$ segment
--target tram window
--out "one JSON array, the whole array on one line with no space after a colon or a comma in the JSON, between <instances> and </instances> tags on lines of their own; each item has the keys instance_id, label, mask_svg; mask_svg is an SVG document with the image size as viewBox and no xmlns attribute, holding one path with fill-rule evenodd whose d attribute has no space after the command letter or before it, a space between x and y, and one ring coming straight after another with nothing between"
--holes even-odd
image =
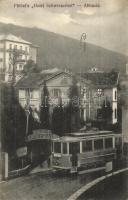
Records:
<instances>
[{"instance_id":1,"label":"tram window","mask_svg":"<svg viewBox=\"0 0 128 200\"><path fill-rule=\"evenodd\" d=\"M51 146L52 144L51 149L52 147L52 153L54 151L53 144L52 142Z\"/></svg>"},{"instance_id":2,"label":"tram window","mask_svg":"<svg viewBox=\"0 0 128 200\"><path fill-rule=\"evenodd\" d=\"M57 153L61 153L61 143L59 142L55 142L54 145L54 152Z\"/></svg>"},{"instance_id":3,"label":"tram window","mask_svg":"<svg viewBox=\"0 0 128 200\"><path fill-rule=\"evenodd\" d=\"M74 143L69 143L69 153L71 154L75 154L80 153L80 143L76 142Z\"/></svg>"},{"instance_id":4,"label":"tram window","mask_svg":"<svg viewBox=\"0 0 128 200\"><path fill-rule=\"evenodd\" d=\"M67 143L63 143L63 154L67 154Z\"/></svg>"},{"instance_id":5,"label":"tram window","mask_svg":"<svg viewBox=\"0 0 128 200\"><path fill-rule=\"evenodd\" d=\"M94 150L98 150L103 149L103 139L96 139L98 140L94 140Z\"/></svg>"},{"instance_id":6,"label":"tram window","mask_svg":"<svg viewBox=\"0 0 128 200\"><path fill-rule=\"evenodd\" d=\"M106 138L105 141L105 148L112 148L113 146L112 142L112 138Z\"/></svg>"},{"instance_id":7,"label":"tram window","mask_svg":"<svg viewBox=\"0 0 128 200\"><path fill-rule=\"evenodd\" d=\"M88 151L92 151L92 140L86 140L88 141L83 141L82 144L82 151L84 152Z\"/></svg>"}]
</instances>

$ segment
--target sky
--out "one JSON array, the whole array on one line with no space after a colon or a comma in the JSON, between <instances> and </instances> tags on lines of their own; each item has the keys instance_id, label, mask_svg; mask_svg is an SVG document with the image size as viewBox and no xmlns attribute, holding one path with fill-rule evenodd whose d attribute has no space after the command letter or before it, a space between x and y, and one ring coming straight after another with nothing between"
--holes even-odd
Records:
<instances>
[{"instance_id":1,"label":"sky","mask_svg":"<svg viewBox=\"0 0 128 200\"><path fill-rule=\"evenodd\" d=\"M11 23L17 25L28 27L36 27L63 35L80 40L82 34L86 32L86 39L85 41L120 53L128 55L128 1L126 0L0 0L0 22L7 23ZM51 5L66 5L66 7L47 7Z\"/></svg>"}]
</instances>

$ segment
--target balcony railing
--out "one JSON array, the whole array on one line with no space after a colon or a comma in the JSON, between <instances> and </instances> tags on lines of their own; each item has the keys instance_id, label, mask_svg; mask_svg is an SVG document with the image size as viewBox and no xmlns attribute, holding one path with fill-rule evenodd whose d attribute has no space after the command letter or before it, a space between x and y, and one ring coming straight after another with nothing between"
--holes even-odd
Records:
<instances>
[{"instance_id":1,"label":"balcony railing","mask_svg":"<svg viewBox=\"0 0 128 200\"><path fill-rule=\"evenodd\" d=\"M21 58L17 58L17 60L15 61L22 63L26 62L26 60Z\"/></svg>"},{"instance_id":2,"label":"balcony railing","mask_svg":"<svg viewBox=\"0 0 128 200\"><path fill-rule=\"evenodd\" d=\"M21 54L28 55L29 55L29 52L25 50L17 49L7 49L7 53L8 52L13 54L14 51L18 53L20 56L20 54L23 55Z\"/></svg>"}]
</instances>

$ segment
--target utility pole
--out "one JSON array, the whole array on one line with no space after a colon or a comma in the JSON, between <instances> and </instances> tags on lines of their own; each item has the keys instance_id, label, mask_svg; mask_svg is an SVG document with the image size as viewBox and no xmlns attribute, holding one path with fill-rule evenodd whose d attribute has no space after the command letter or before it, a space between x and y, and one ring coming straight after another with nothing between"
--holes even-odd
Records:
<instances>
[{"instance_id":1,"label":"utility pole","mask_svg":"<svg viewBox=\"0 0 128 200\"><path fill-rule=\"evenodd\" d=\"M15 48L14 47L13 52L12 56L13 54L12 61L13 68L12 75L12 85L14 86L16 79L16 66L17 58L17 54Z\"/></svg>"},{"instance_id":2,"label":"utility pole","mask_svg":"<svg viewBox=\"0 0 128 200\"><path fill-rule=\"evenodd\" d=\"M18 50L15 48L14 47L11 51L10 49L11 53L10 51L11 55L10 60L10 65L11 63L13 68L12 69L12 84L14 87L16 80L16 65L18 61L18 58L20 54L19 50Z\"/></svg>"},{"instance_id":3,"label":"utility pole","mask_svg":"<svg viewBox=\"0 0 128 200\"><path fill-rule=\"evenodd\" d=\"M28 134L29 119L30 112L29 109L29 104L27 104L26 111L25 109L27 118L26 129L26 138Z\"/></svg>"},{"instance_id":4,"label":"utility pole","mask_svg":"<svg viewBox=\"0 0 128 200\"><path fill-rule=\"evenodd\" d=\"M18 57L15 47L12 51L12 55L11 59L13 68L12 71L12 78L11 89L12 95L11 93L12 97L12 103L14 106L13 110L14 108L14 146L15 144L14 148L15 148L14 150L16 151L16 127L15 128L16 124L16 118L15 113L16 115L15 111L16 111L15 107L16 108L15 102L16 96L15 88L16 76L16 69L17 57Z\"/></svg>"},{"instance_id":5,"label":"utility pole","mask_svg":"<svg viewBox=\"0 0 128 200\"><path fill-rule=\"evenodd\" d=\"M86 111L87 107L86 108L86 103L85 103L87 99L86 98L86 92L87 92L85 88L87 87L84 87L83 90L83 95L82 96L83 100L81 101L85 104L83 104L84 110L83 109L84 115L84 122L86 120L87 116L85 115L87 115ZM83 49L83 52L87 51L86 50L86 39L87 37L86 33L82 33L80 40L80 45ZM81 86L81 68L80 70L80 88ZM89 110L90 108L90 101L89 103ZM90 95L90 92L89 93ZM89 112L90 114L90 111Z\"/></svg>"}]
</instances>

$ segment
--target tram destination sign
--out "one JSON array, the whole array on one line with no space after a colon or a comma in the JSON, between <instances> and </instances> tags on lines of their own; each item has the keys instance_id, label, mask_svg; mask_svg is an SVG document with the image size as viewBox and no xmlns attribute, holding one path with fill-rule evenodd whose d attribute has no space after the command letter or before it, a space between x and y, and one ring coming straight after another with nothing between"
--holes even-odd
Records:
<instances>
[{"instance_id":1,"label":"tram destination sign","mask_svg":"<svg viewBox=\"0 0 128 200\"><path fill-rule=\"evenodd\" d=\"M33 131L33 134L29 135L28 135L27 139L28 143L29 141L38 140L44 140L45 139L50 140L52 138L52 134L50 130L37 130Z\"/></svg>"}]
</instances>

